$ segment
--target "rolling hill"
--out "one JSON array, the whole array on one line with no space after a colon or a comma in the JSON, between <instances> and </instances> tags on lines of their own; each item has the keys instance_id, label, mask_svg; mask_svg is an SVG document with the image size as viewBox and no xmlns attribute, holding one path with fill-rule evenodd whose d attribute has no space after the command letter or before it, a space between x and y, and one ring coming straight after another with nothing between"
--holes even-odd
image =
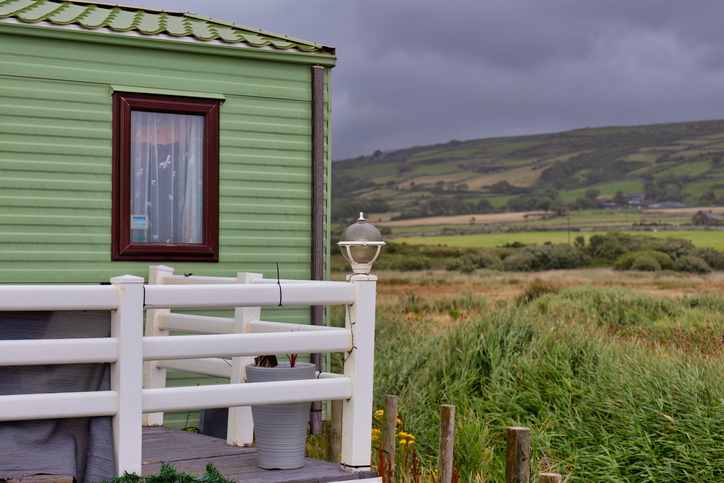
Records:
<instances>
[{"instance_id":1,"label":"rolling hill","mask_svg":"<svg viewBox=\"0 0 724 483\"><path fill-rule=\"evenodd\" d=\"M425 208L427 215L483 212L515 208L509 200L534 193L560 199L563 203L585 198L587 189L594 188L601 195L612 195L618 191L625 193L645 193L648 199L682 201L691 204L724 204L724 120L621 127L588 128L550 134L458 141L386 152L378 151L369 156L334 161L332 167L333 218L340 220L353 215L361 204L370 212L392 211L413 216Z\"/></svg>"}]
</instances>

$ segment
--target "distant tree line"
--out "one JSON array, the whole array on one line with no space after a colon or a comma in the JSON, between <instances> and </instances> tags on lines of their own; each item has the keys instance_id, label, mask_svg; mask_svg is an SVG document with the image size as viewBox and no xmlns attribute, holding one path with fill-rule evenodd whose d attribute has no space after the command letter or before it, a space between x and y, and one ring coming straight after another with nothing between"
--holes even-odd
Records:
<instances>
[{"instance_id":1,"label":"distant tree line","mask_svg":"<svg viewBox=\"0 0 724 483\"><path fill-rule=\"evenodd\" d=\"M626 270L649 271L672 270L677 272L708 273L714 270L724 270L724 254L712 248L697 248L688 240L671 238L663 239L642 235L631 235L616 233L591 235L588 245L584 236L577 236L572 246L567 244L524 245L517 243L491 250L460 252L457 257L447 261L446 269L450 271L473 272L479 269L517 271L538 271L554 269L571 269L589 266L610 266L616 270Z\"/></svg>"},{"instance_id":2,"label":"distant tree line","mask_svg":"<svg viewBox=\"0 0 724 483\"><path fill-rule=\"evenodd\" d=\"M559 215L565 214L567 208L561 199L557 190L551 186L537 189L514 198L509 199L506 206L510 211L531 211L540 210L545 212L552 211Z\"/></svg>"},{"instance_id":3,"label":"distant tree line","mask_svg":"<svg viewBox=\"0 0 724 483\"><path fill-rule=\"evenodd\" d=\"M682 201L682 196L681 189L692 179L686 175L676 175L672 173L668 173L654 181L649 181L645 183L643 188L646 201Z\"/></svg>"}]
</instances>

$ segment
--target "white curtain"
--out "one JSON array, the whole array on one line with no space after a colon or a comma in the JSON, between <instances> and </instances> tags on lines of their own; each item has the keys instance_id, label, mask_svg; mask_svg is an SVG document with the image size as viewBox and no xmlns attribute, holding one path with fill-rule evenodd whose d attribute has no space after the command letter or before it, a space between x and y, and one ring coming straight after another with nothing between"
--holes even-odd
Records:
<instances>
[{"instance_id":1,"label":"white curtain","mask_svg":"<svg viewBox=\"0 0 724 483\"><path fill-rule=\"evenodd\" d=\"M147 215L147 229L131 229L131 242L199 244L203 243L204 143L204 116L133 111L131 121L131 215Z\"/></svg>"}]
</instances>

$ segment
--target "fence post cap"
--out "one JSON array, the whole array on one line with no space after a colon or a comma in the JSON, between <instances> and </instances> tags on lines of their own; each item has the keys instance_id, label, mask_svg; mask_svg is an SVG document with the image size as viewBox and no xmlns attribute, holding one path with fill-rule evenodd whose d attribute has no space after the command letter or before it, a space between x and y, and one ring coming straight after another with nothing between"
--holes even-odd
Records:
<instances>
[{"instance_id":1,"label":"fence post cap","mask_svg":"<svg viewBox=\"0 0 724 483\"><path fill-rule=\"evenodd\" d=\"M376 275L371 275L355 274L353 275L348 275L347 277L347 281L374 281L378 280Z\"/></svg>"},{"instance_id":2,"label":"fence post cap","mask_svg":"<svg viewBox=\"0 0 724 483\"><path fill-rule=\"evenodd\" d=\"M124 275L122 276L114 277L109 280L113 284L144 284L144 278L130 275Z\"/></svg>"},{"instance_id":3,"label":"fence post cap","mask_svg":"<svg viewBox=\"0 0 724 483\"><path fill-rule=\"evenodd\" d=\"M150 267L149 265L149 270L154 270L167 271L174 272L174 268L164 265L151 265Z\"/></svg>"}]
</instances>

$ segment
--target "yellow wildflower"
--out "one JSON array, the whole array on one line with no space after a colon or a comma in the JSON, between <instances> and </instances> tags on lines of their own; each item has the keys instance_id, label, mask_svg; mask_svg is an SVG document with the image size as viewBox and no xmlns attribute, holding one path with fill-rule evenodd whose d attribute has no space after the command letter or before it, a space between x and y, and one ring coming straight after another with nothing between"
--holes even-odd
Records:
<instances>
[{"instance_id":1,"label":"yellow wildflower","mask_svg":"<svg viewBox=\"0 0 724 483\"><path fill-rule=\"evenodd\" d=\"M399 432L398 437L399 435L399 442L404 445L409 445L414 444L415 440L415 436L409 433L403 432Z\"/></svg>"}]
</instances>

